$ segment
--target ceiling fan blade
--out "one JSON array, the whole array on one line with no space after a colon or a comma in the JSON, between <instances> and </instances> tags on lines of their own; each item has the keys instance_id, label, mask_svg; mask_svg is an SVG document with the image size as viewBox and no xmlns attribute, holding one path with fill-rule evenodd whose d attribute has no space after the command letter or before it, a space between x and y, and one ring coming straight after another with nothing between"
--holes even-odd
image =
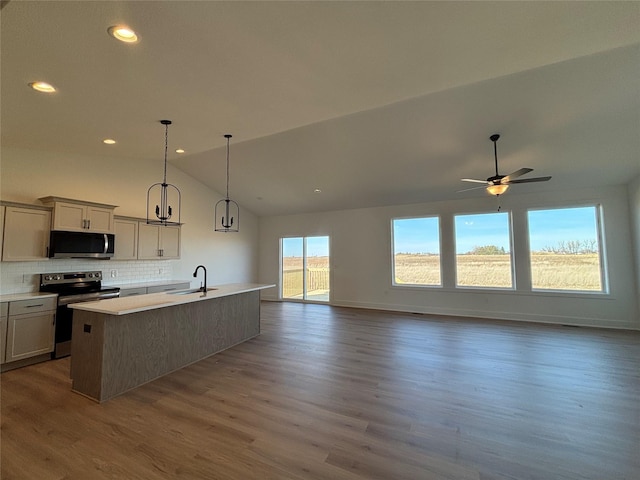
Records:
<instances>
[{"instance_id":1,"label":"ceiling fan blade","mask_svg":"<svg viewBox=\"0 0 640 480\"><path fill-rule=\"evenodd\" d=\"M530 168L522 168L518 170L509 174L502 179L502 183L507 183L513 178L515 178L523 175L532 171L534 170Z\"/></svg>"},{"instance_id":2,"label":"ceiling fan blade","mask_svg":"<svg viewBox=\"0 0 640 480\"><path fill-rule=\"evenodd\" d=\"M465 178L460 180L463 181L467 182L480 183L487 184L490 183L485 180L481 180Z\"/></svg>"},{"instance_id":3,"label":"ceiling fan blade","mask_svg":"<svg viewBox=\"0 0 640 480\"><path fill-rule=\"evenodd\" d=\"M550 180L553 177L549 176L545 176L547 177L539 177L526 179L514 180L507 182L510 184L522 183L541 182Z\"/></svg>"},{"instance_id":4,"label":"ceiling fan blade","mask_svg":"<svg viewBox=\"0 0 640 480\"><path fill-rule=\"evenodd\" d=\"M474 190L480 189L484 189L488 187L484 186L477 186L479 187L474 187L461 190L459 190L455 193L459 193Z\"/></svg>"}]
</instances>

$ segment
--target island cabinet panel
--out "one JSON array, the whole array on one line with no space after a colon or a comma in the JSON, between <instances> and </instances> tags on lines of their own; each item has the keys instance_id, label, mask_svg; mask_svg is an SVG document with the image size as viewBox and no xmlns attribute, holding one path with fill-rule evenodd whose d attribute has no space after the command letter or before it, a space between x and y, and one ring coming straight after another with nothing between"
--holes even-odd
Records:
<instances>
[{"instance_id":1,"label":"island cabinet panel","mask_svg":"<svg viewBox=\"0 0 640 480\"><path fill-rule=\"evenodd\" d=\"M122 315L115 315L79 310L74 311L71 365L71 376L73 380L73 390L101 402L256 336L260 334L260 291L242 293Z\"/></svg>"}]
</instances>

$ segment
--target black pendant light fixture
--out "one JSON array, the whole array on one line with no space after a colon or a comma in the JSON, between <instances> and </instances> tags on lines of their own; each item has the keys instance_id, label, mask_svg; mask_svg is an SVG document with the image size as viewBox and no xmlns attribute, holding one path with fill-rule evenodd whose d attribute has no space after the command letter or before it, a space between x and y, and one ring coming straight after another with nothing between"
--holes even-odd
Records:
<instances>
[{"instance_id":1,"label":"black pendant light fixture","mask_svg":"<svg viewBox=\"0 0 640 480\"><path fill-rule=\"evenodd\" d=\"M233 135L229 134L225 134L224 136L227 140L226 165L226 197L215 204L215 217L214 230L218 232L239 232L239 207L237 203L229 198L229 142Z\"/></svg>"},{"instance_id":2,"label":"black pendant light fixture","mask_svg":"<svg viewBox=\"0 0 640 480\"><path fill-rule=\"evenodd\" d=\"M162 225L166 226L171 225L180 225L180 213L181 195L179 190L175 185L167 184L167 162L168 140L168 126L173 123L169 120L159 120L165 127L164 175L162 183L156 183L149 187L147 195L147 213L146 224ZM158 199L157 202L150 202L151 197ZM175 215L175 208L177 204L177 218ZM150 206L155 204L155 210Z\"/></svg>"}]
</instances>

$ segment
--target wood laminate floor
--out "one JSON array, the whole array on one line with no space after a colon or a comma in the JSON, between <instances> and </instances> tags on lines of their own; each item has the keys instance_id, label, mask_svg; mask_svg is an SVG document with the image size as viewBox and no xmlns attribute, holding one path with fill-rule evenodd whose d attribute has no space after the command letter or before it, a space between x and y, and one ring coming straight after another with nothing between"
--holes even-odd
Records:
<instances>
[{"instance_id":1,"label":"wood laminate floor","mask_svg":"<svg viewBox=\"0 0 640 480\"><path fill-rule=\"evenodd\" d=\"M324 480L417 479L555 479L637 480L640 476L640 333L632 332L423 316L305 304L267 302L262 305L262 335L100 405L70 391L68 357L8 372L1 375L1 479L96 479L320 479Z\"/></svg>"}]
</instances>

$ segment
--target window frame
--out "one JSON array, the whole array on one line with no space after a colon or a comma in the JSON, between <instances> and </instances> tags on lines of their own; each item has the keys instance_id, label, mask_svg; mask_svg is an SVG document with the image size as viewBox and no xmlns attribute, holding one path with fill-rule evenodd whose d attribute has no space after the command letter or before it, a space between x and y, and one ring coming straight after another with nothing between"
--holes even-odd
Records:
<instances>
[{"instance_id":1,"label":"window frame","mask_svg":"<svg viewBox=\"0 0 640 480\"><path fill-rule=\"evenodd\" d=\"M569 204L551 207L545 206L526 208L524 212L527 228L528 262L529 280L532 293L541 294L568 295L572 296L591 295L610 295L605 240L603 209L602 204L597 202L590 203ZM532 256L533 252L531 245L531 229L529 215L530 212L579 209L580 208L594 208L595 220L595 233L598 249L599 271L601 290L583 290L534 287L533 282Z\"/></svg>"},{"instance_id":2,"label":"window frame","mask_svg":"<svg viewBox=\"0 0 640 480\"><path fill-rule=\"evenodd\" d=\"M311 235L284 235L279 238L279 274L278 297L280 301L286 301L308 303L330 304L332 296L331 288L332 282L332 277L333 273L331 267L331 235L313 234ZM308 299L308 292L307 276L308 264L308 238L326 238L328 251L329 265L329 290L326 300ZM302 298L284 297L284 267L283 263L284 259L283 252L284 241L290 239L302 239L302 281L303 285L302 294Z\"/></svg>"},{"instance_id":3,"label":"window frame","mask_svg":"<svg viewBox=\"0 0 640 480\"><path fill-rule=\"evenodd\" d=\"M496 292L518 292L517 283L516 260L514 252L514 245L513 212L509 210L495 212L487 211L460 213L452 213L452 219L454 250L453 268L454 286L454 290L474 290L472 291L482 290ZM507 221L509 250L511 286L504 287L485 285L460 285L458 282L458 248L456 222L456 217L471 216L480 216L482 215L506 215Z\"/></svg>"},{"instance_id":4,"label":"window frame","mask_svg":"<svg viewBox=\"0 0 640 480\"><path fill-rule=\"evenodd\" d=\"M391 284L393 287L408 288L416 288L439 289L443 289L443 273L442 250L442 229L441 214L430 214L428 215L409 216L395 217L391 218L390 224L391 236ZM435 284L405 283L397 283L396 280L395 243L396 239L395 224L395 220L412 220L431 219L433 218L437 219L437 232L438 254L438 265L439 283Z\"/></svg>"}]
</instances>

